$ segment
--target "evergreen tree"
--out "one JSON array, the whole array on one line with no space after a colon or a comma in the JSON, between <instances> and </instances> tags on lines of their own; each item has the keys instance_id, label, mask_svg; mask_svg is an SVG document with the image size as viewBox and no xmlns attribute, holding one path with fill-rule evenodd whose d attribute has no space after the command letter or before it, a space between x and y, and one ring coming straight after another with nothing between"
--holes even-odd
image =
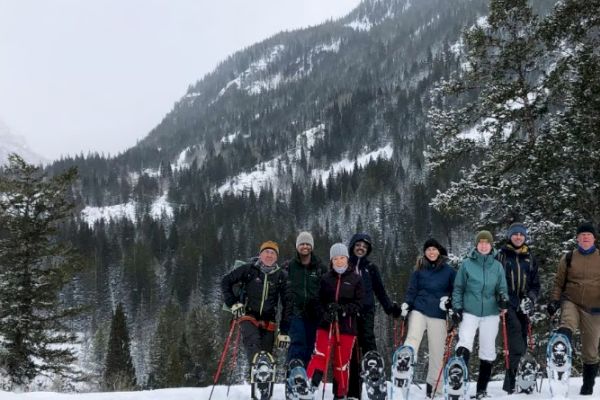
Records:
<instances>
[{"instance_id":1,"label":"evergreen tree","mask_svg":"<svg viewBox=\"0 0 600 400\"><path fill-rule=\"evenodd\" d=\"M130 351L130 341L126 318L122 304L119 303L112 318L104 373L103 378L103 385L106 390L116 391L131 390L136 387L136 379Z\"/></svg>"},{"instance_id":2,"label":"evergreen tree","mask_svg":"<svg viewBox=\"0 0 600 400\"><path fill-rule=\"evenodd\" d=\"M45 176L38 167L27 164L18 154L9 156L9 164L0 176L0 283L0 339L3 350L0 355L0 361L13 384L25 385L38 375L52 373L67 377L75 373L72 364L75 360L74 349L68 345L76 342L76 336L65 324L66 319L77 314L78 309L61 304L57 295L80 264L72 248L57 238L59 224L71 216L73 206L69 199L70 190L76 176L76 170L72 169L52 177Z\"/></svg>"}]
</instances>

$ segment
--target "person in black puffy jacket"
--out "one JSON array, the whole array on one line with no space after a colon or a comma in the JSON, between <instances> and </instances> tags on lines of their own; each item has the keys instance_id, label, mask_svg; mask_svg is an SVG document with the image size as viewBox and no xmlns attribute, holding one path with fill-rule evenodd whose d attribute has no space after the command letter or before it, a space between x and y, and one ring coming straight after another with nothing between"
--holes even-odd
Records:
<instances>
[{"instance_id":1,"label":"person in black puffy jacket","mask_svg":"<svg viewBox=\"0 0 600 400\"><path fill-rule=\"evenodd\" d=\"M362 281L349 264L347 247L340 243L336 243L331 247L330 252L331 269L322 277L319 292L319 313L321 317L317 331L315 348L307 369L307 375L311 379L313 390L317 388L321 381L329 360L333 365L333 389L334 399L346 398L348 390L349 370L349 363L357 333L357 318L360 313L364 294ZM334 352L330 355L332 348Z\"/></svg>"}]
</instances>

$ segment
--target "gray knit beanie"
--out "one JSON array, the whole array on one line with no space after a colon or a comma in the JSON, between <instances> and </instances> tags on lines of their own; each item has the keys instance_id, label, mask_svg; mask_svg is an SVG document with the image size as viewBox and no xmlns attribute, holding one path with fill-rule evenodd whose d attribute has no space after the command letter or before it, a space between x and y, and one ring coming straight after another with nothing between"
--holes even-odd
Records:
<instances>
[{"instance_id":1,"label":"gray knit beanie","mask_svg":"<svg viewBox=\"0 0 600 400\"><path fill-rule=\"evenodd\" d=\"M336 243L330 247L330 260L337 256L344 256L348 258L349 258L349 255L347 247L342 243Z\"/></svg>"},{"instance_id":2,"label":"gray knit beanie","mask_svg":"<svg viewBox=\"0 0 600 400\"><path fill-rule=\"evenodd\" d=\"M309 244L314 250L314 241L313 237L310 232L304 231L298 235L298 236L296 240L296 250L302 244Z\"/></svg>"}]
</instances>

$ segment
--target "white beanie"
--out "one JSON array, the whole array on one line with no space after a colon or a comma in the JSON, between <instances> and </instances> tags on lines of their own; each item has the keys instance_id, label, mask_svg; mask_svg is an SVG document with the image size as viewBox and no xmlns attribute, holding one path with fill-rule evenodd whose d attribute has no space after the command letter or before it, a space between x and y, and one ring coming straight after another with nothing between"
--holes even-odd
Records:
<instances>
[{"instance_id":1,"label":"white beanie","mask_svg":"<svg viewBox=\"0 0 600 400\"><path fill-rule=\"evenodd\" d=\"M314 240L310 232L304 231L303 230L298 236L296 240L296 250L302 244L309 244L313 249L314 247Z\"/></svg>"},{"instance_id":2,"label":"white beanie","mask_svg":"<svg viewBox=\"0 0 600 400\"><path fill-rule=\"evenodd\" d=\"M330 260L337 256L344 256L348 258L349 258L349 255L347 247L342 243L336 243L330 247Z\"/></svg>"}]
</instances>

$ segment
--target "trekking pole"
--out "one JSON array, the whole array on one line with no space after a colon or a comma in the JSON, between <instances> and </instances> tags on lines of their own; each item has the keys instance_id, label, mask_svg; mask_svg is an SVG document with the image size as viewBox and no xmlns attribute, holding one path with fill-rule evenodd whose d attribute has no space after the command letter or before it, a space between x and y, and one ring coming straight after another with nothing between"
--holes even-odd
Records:
<instances>
[{"instance_id":1,"label":"trekking pole","mask_svg":"<svg viewBox=\"0 0 600 400\"><path fill-rule=\"evenodd\" d=\"M532 322L530 318L528 317L527 316L528 330L528 345L531 352L535 351L534 350L535 344L533 337L532 330Z\"/></svg>"},{"instance_id":2,"label":"trekking pole","mask_svg":"<svg viewBox=\"0 0 600 400\"><path fill-rule=\"evenodd\" d=\"M443 370L450 356L452 343L456 332L456 328L453 324L448 333L446 339L445 348L441 368L440 368L434 389L432 391L432 399L437 391Z\"/></svg>"},{"instance_id":3,"label":"trekking pole","mask_svg":"<svg viewBox=\"0 0 600 400\"><path fill-rule=\"evenodd\" d=\"M234 341L233 351L231 360L230 365L230 374L228 380L227 393L226 395L228 399L228 397L231 385L232 380L232 376L236 368L237 364L237 360L239 348L240 331L239 324L237 324L237 328L236 337Z\"/></svg>"},{"instance_id":4,"label":"trekking pole","mask_svg":"<svg viewBox=\"0 0 600 400\"><path fill-rule=\"evenodd\" d=\"M329 362L331 347L332 336L333 330L333 321L330 325L329 329L328 340L326 356L325 361L325 368L323 372L323 383L322 400L324 400L325 394L325 389L327 381L327 375L329 366Z\"/></svg>"},{"instance_id":5,"label":"trekking pole","mask_svg":"<svg viewBox=\"0 0 600 400\"><path fill-rule=\"evenodd\" d=\"M230 341L236 326L237 326L237 320L234 316L231 321L228 335L222 352L220 358L218 365L217 371L215 373L213 380L213 384L208 400L210 400L212 396L216 383L218 382L225 359L227 353L229 348Z\"/></svg>"},{"instance_id":6,"label":"trekking pole","mask_svg":"<svg viewBox=\"0 0 600 400\"><path fill-rule=\"evenodd\" d=\"M341 360L341 350L339 326L339 321L336 319L335 323L334 328L336 339L338 358L338 367L343 368ZM341 382L343 387L347 390L348 390L348 382L345 383ZM334 354L336 350L337 349L334 349ZM334 366L334 370L335 372L335 368Z\"/></svg>"},{"instance_id":7,"label":"trekking pole","mask_svg":"<svg viewBox=\"0 0 600 400\"><path fill-rule=\"evenodd\" d=\"M504 351L505 359L505 366L506 370L509 370L509 355L508 342L508 338L506 322L506 312L504 312L501 316L502 320L503 342Z\"/></svg>"},{"instance_id":8,"label":"trekking pole","mask_svg":"<svg viewBox=\"0 0 600 400\"><path fill-rule=\"evenodd\" d=\"M404 336L406 327L406 318L403 318L400 323L400 334L398 338L398 344L396 347L396 348L402 345L403 345L404 340Z\"/></svg>"}]
</instances>

